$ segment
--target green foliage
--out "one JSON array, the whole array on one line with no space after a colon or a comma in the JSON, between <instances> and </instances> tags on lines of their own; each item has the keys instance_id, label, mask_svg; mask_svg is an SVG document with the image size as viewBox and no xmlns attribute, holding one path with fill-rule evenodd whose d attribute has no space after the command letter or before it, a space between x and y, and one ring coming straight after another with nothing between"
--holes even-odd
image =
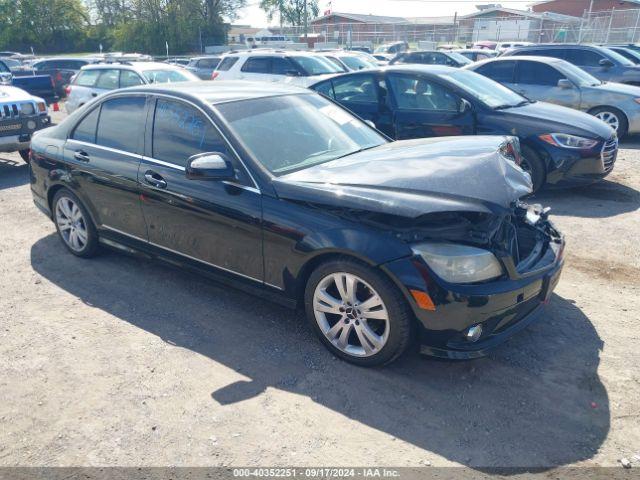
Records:
<instances>
[{"instance_id":1,"label":"green foliage","mask_svg":"<svg viewBox=\"0 0 640 480\"><path fill-rule=\"evenodd\" d=\"M202 37L204 44L225 43L227 27L224 19L233 19L238 9L245 5L245 0L17 0L0 0L0 50L16 50L26 52L32 47L39 53L57 52L96 51L101 43L106 50L134 51L155 54L165 54L165 42L169 43L170 55L199 51Z\"/></svg>"},{"instance_id":2,"label":"green foliage","mask_svg":"<svg viewBox=\"0 0 640 480\"><path fill-rule=\"evenodd\" d=\"M319 11L318 0L260 0L260 8L266 12L270 21L275 17L282 18L282 23L286 25L297 26L303 26L305 23L305 2L306 4L307 22L318 16Z\"/></svg>"}]
</instances>

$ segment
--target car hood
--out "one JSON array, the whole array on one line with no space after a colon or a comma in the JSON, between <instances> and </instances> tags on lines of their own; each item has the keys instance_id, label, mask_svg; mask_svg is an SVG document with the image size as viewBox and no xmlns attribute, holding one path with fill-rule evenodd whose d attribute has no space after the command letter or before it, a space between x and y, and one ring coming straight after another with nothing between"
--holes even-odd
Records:
<instances>
[{"instance_id":1,"label":"car hood","mask_svg":"<svg viewBox=\"0 0 640 480\"><path fill-rule=\"evenodd\" d=\"M11 86L0 86L0 102L12 101L10 102L28 101L33 100L32 95L25 91L19 88Z\"/></svg>"},{"instance_id":2,"label":"car hood","mask_svg":"<svg viewBox=\"0 0 640 480\"><path fill-rule=\"evenodd\" d=\"M499 152L510 137L488 136L473 136L409 140L393 142L276 178L273 183L279 198L321 205L369 211L413 218L429 213L451 211L500 212L511 207L514 201L531 192L531 180L528 174Z\"/></svg>"},{"instance_id":3,"label":"car hood","mask_svg":"<svg viewBox=\"0 0 640 480\"><path fill-rule=\"evenodd\" d=\"M602 121L586 113L569 108L544 102L537 101L529 104L504 110L505 113L524 120L529 120L529 126L535 126L539 134L550 133L564 133L581 135L592 139L596 135L602 139L608 139L612 134L612 129ZM552 128L561 128L560 132L551 132Z\"/></svg>"},{"instance_id":4,"label":"car hood","mask_svg":"<svg viewBox=\"0 0 640 480\"><path fill-rule=\"evenodd\" d=\"M636 98L640 97L640 87L636 86L612 82L606 82L596 86L582 87L584 88L600 92L604 94L609 93L620 94L622 95L636 97Z\"/></svg>"}]
</instances>

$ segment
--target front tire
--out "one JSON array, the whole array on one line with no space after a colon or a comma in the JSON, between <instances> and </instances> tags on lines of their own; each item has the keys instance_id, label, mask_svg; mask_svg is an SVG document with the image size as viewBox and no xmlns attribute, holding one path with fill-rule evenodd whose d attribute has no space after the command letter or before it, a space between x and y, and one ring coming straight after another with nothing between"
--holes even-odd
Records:
<instances>
[{"instance_id":1,"label":"front tire","mask_svg":"<svg viewBox=\"0 0 640 480\"><path fill-rule=\"evenodd\" d=\"M546 168L544 163L538 154L531 148L527 146L521 146L522 156L521 168L530 174L533 186L533 191L534 193L540 189L544 183L546 178Z\"/></svg>"},{"instance_id":2,"label":"front tire","mask_svg":"<svg viewBox=\"0 0 640 480\"><path fill-rule=\"evenodd\" d=\"M30 154L31 150L29 149L22 149L24 150L19 150L19 153L24 162L28 164L30 163Z\"/></svg>"},{"instance_id":3,"label":"front tire","mask_svg":"<svg viewBox=\"0 0 640 480\"><path fill-rule=\"evenodd\" d=\"M593 109L589 113L607 124L616 131L618 138L622 138L627 134L629 126L627 118L623 112L616 108L605 106Z\"/></svg>"},{"instance_id":4,"label":"front tire","mask_svg":"<svg viewBox=\"0 0 640 480\"><path fill-rule=\"evenodd\" d=\"M77 196L67 189L62 189L55 194L52 204L53 218L58 233L65 247L73 254L79 257L88 258L96 254L98 247L98 237L96 229L87 211Z\"/></svg>"},{"instance_id":5,"label":"front tire","mask_svg":"<svg viewBox=\"0 0 640 480\"><path fill-rule=\"evenodd\" d=\"M409 346L414 322L412 313L406 300L394 284L382 273L362 263L349 259L340 259L321 264L309 277L305 291L305 309L307 318L319 338L330 351L341 359L360 366L376 366L390 363L403 354Z\"/></svg>"}]
</instances>

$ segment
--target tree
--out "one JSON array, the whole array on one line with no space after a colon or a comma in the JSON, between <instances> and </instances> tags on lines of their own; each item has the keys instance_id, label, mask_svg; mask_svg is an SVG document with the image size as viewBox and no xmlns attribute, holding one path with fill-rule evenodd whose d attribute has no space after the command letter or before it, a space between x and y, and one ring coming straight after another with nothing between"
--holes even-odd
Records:
<instances>
[{"instance_id":1,"label":"tree","mask_svg":"<svg viewBox=\"0 0 640 480\"><path fill-rule=\"evenodd\" d=\"M319 12L318 0L261 0L260 4L260 8L266 12L267 16L270 21L277 15L280 17L283 24L300 27L303 26L318 16ZM305 5L306 3L307 17L305 23Z\"/></svg>"}]
</instances>

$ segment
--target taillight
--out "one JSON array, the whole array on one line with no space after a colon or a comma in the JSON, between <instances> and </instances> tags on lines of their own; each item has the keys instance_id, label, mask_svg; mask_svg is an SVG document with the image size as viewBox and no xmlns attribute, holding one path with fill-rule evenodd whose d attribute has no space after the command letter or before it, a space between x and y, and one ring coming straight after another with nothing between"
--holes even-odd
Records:
<instances>
[{"instance_id":1,"label":"taillight","mask_svg":"<svg viewBox=\"0 0 640 480\"><path fill-rule=\"evenodd\" d=\"M69 85L67 86L66 86L64 90L67 97L68 96L69 96L71 92L72 89L70 85Z\"/></svg>"},{"instance_id":2,"label":"taillight","mask_svg":"<svg viewBox=\"0 0 640 480\"><path fill-rule=\"evenodd\" d=\"M219 75L219 72L215 71L212 73L211 80L215 80Z\"/></svg>"}]
</instances>

